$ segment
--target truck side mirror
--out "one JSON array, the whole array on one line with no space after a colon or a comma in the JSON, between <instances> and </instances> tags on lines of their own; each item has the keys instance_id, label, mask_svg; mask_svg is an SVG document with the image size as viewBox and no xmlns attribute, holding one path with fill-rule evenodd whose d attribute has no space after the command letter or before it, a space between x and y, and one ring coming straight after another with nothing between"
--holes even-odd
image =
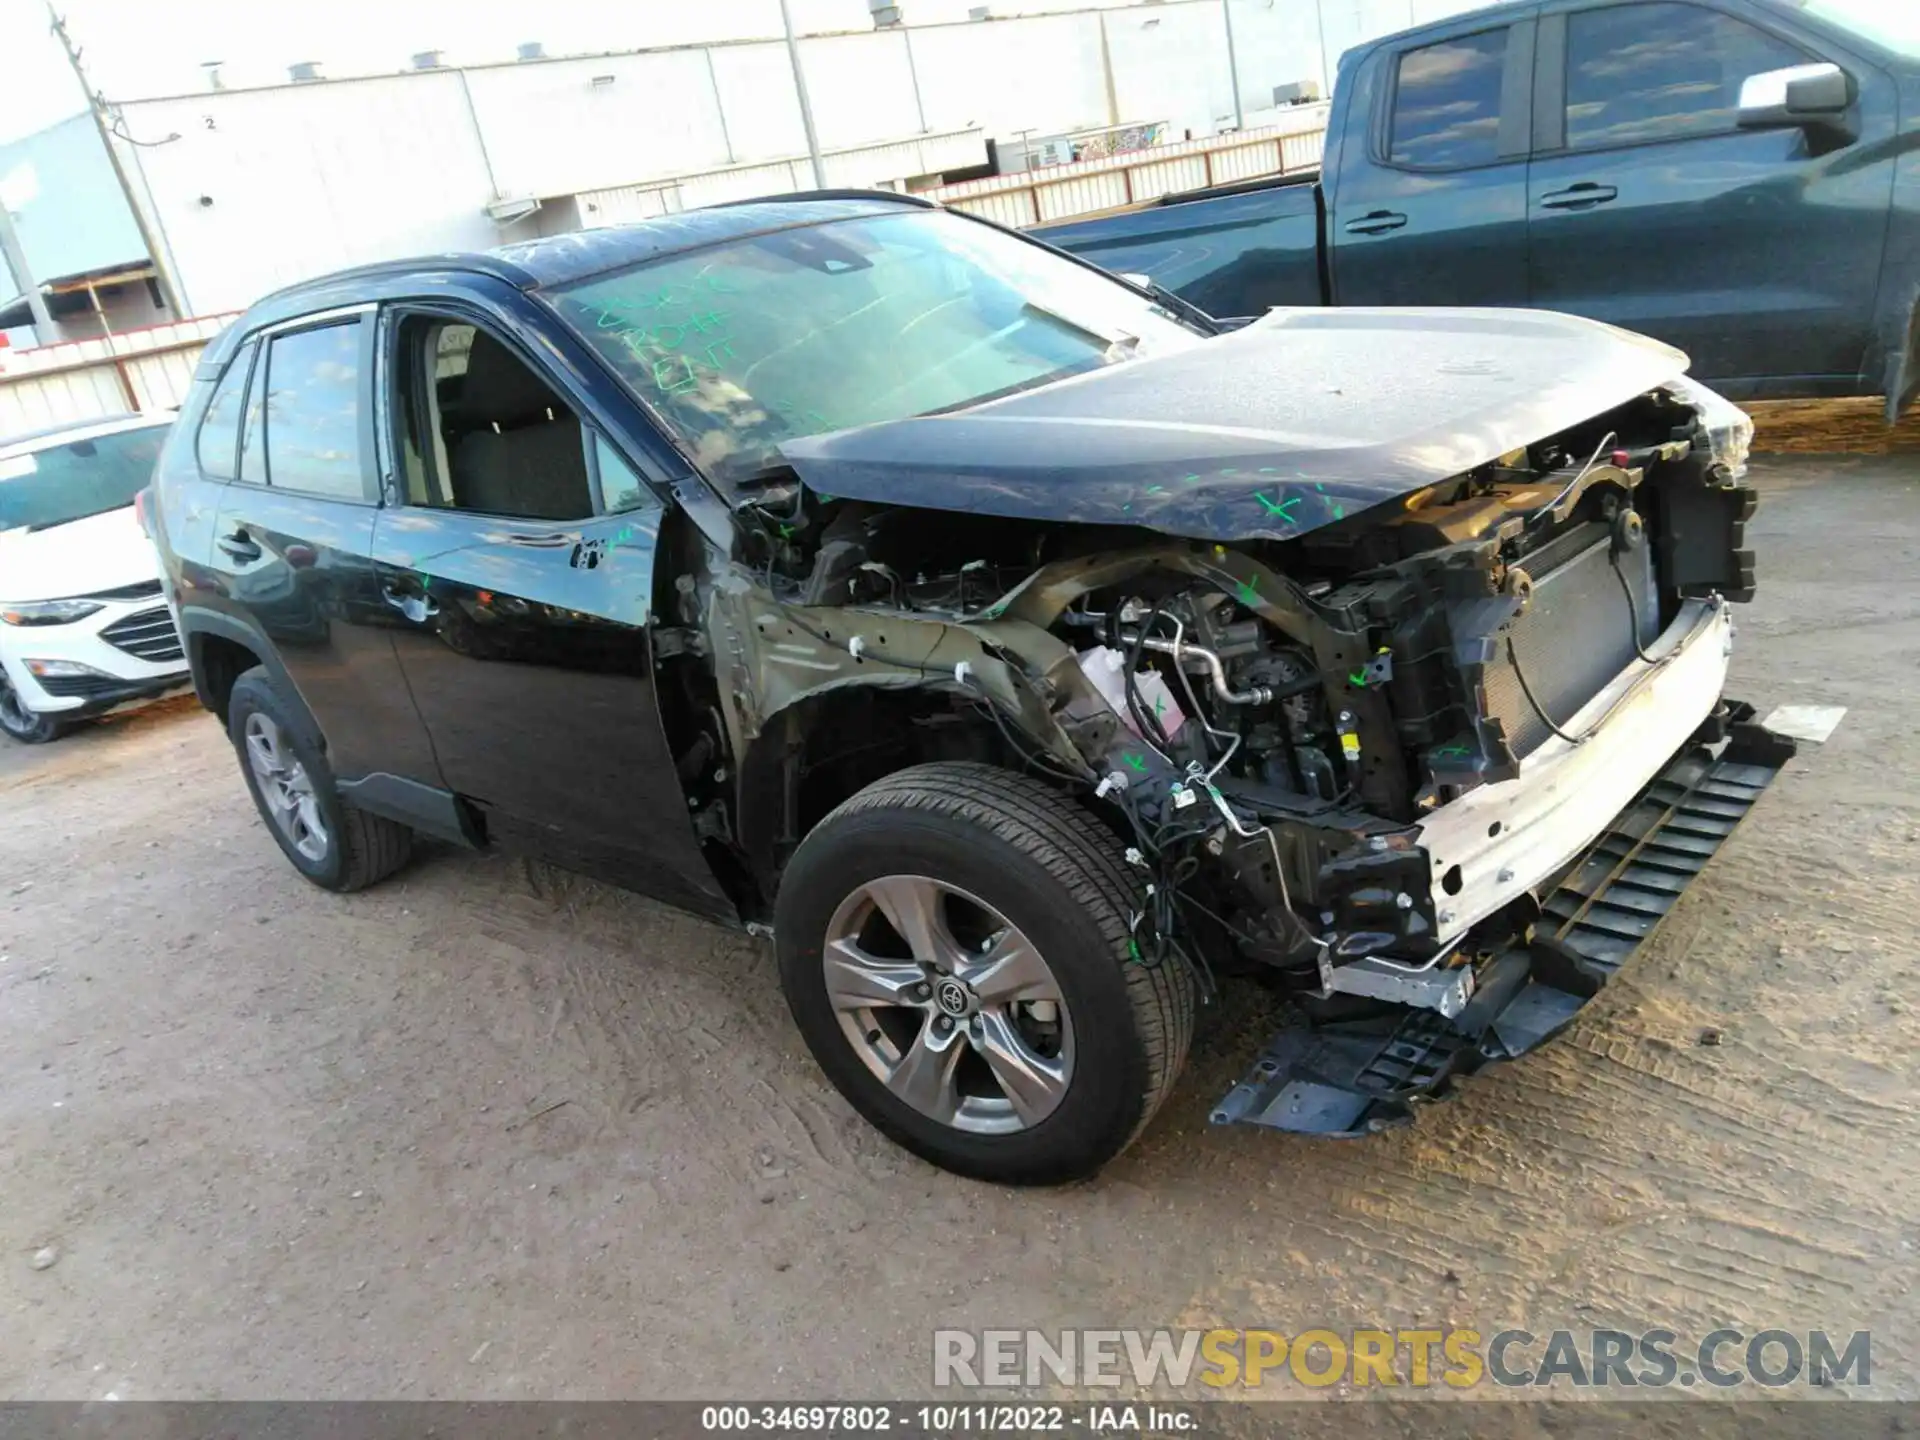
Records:
<instances>
[{"instance_id":1,"label":"truck side mirror","mask_svg":"<svg viewBox=\"0 0 1920 1440\"><path fill-rule=\"evenodd\" d=\"M1837 64L1825 62L1785 68L1754 75L1744 81L1740 91L1737 123L1741 129L1797 128L1844 140L1858 138L1847 116L1854 102L1854 85L1851 76Z\"/></svg>"}]
</instances>

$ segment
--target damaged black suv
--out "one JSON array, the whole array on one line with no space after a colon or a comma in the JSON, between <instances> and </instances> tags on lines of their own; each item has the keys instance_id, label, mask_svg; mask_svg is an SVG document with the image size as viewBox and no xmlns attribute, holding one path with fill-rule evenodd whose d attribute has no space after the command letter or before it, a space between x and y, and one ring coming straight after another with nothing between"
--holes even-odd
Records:
<instances>
[{"instance_id":1,"label":"damaged black suv","mask_svg":"<svg viewBox=\"0 0 1920 1440\"><path fill-rule=\"evenodd\" d=\"M956 1172L1022 1183L1090 1173L1138 1135L1175 1084L1197 1017L1228 971L1288 988L1295 1015L1213 1117L1339 1135L1395 1123L1466 1070L1523 1052L1563 1026L1655 924L1791 752L1722 696L1733 626L1728 605L1751 594L1745 416L1686 377L1679 352L1588 321L1524 311L1286 311L1226 322L996 226L899 197L842 192L736 205L470 255L380 265L304 284L261 301L207 352L159 467L149 519L201 701L226 724L257 807L293 866L324 888L356 890L405 864L414 835L525 852L774 936L784 993L815 1057L852 1105L897 1142Z\"/></svg>"}]
</instances>

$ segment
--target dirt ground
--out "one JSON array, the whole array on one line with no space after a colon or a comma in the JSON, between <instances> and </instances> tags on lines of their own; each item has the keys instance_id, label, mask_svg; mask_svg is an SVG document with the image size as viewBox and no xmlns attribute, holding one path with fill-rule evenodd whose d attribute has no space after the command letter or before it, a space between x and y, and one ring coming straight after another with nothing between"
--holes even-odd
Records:
<instances>
[{"instance_id":1,"label":"dirt ground","mask_svg":"<svg viewBox=\"0 0 1920 1440\"><path fill-rule=\"evenodd\" d=\"M1920 463L1909 457L1762 464L1761 597L1741 614L1735 695L1849 707L1831 742L1806 748L1649 946L1558 1045L1482 1076L1411 1129L1349 1144L1206 1124L1272 1019L1260 991L1232 988L1175 1097L1142 1142L1095 1182L1056 1192L1013 1192L952 1179L889 1147L825 1086L791 1028L763 945L612 890L507 860L436 850L372 893L333 898L299 880L255 818L224 736L189 701L0 760L0 1397L901 1397L929 1391L933 1327L1475 1325L1874 1330L1874 1393L1920 1396L1920 1301L1915 1298L1920 1122L1912 1065L1920 1030Z\"/></svg>"}]
</instances>

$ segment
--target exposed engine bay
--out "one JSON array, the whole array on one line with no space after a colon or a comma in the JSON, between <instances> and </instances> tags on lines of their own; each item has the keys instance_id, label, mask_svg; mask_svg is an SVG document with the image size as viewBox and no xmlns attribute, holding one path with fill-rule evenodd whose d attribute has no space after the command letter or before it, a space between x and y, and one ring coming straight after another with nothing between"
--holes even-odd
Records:
<instances>
[{"instance_id":1,"label":"exposed engine bay","mask_svg":"<svg viewBox=\"0 0 1920 1440\"><path fill-rule=\"evenodd\" d=\"M742 864L772 874L805 830L807 770L826 748L801 716L833 690L857 686L938 698L909 721L1071 786L1118 835L1145 883L1133 941L1140 963L1263 973L1323 1007L1382 1002L1457 1018L1485 986L1501 949L1526 936L1597 833L1690 739L1715 740L1741 719L1721 702L1732 603L1750 598L1754 569L1742 535L1756 496L1740 483L1750 425L1719 397L1679 379L1575 426L1388 502L1353 511L1311 486L1268 490L1269 508L1322 506L1296 539L1213 542L1112 525L1052 523L825 497L795 477L774 477L751 502L759 548L682 600L688 623L704 622L719 684L715 743L746 759L737 795L713 802L782 813L770 826L713 821L710 834L765 828L774 838ZM1608 723L1631 710L1639 731Z\"/></svg>"}]
</instances>

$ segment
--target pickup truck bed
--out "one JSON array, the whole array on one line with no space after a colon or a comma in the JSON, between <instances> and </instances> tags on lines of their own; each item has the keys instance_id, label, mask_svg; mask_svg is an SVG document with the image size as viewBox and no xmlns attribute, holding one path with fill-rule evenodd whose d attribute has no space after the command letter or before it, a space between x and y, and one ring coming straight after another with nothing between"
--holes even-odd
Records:
<instances>
[{"instance_id":1,"label":"pickup truck bed","mask_svg":"<svg viewBox=\"0 0 1920 1440\"><path fill-rule=\"evenodd\" d=\"M1092 220L1048 226L1038 233L1045 241L1078 254L1114 273L1142 273L1213 315L1225 317L1259 313L1277 306L1316 306L1328 303L1321 245L1322 198L1318 172L1207 190Z\"/></svg>"}]
</instances>

